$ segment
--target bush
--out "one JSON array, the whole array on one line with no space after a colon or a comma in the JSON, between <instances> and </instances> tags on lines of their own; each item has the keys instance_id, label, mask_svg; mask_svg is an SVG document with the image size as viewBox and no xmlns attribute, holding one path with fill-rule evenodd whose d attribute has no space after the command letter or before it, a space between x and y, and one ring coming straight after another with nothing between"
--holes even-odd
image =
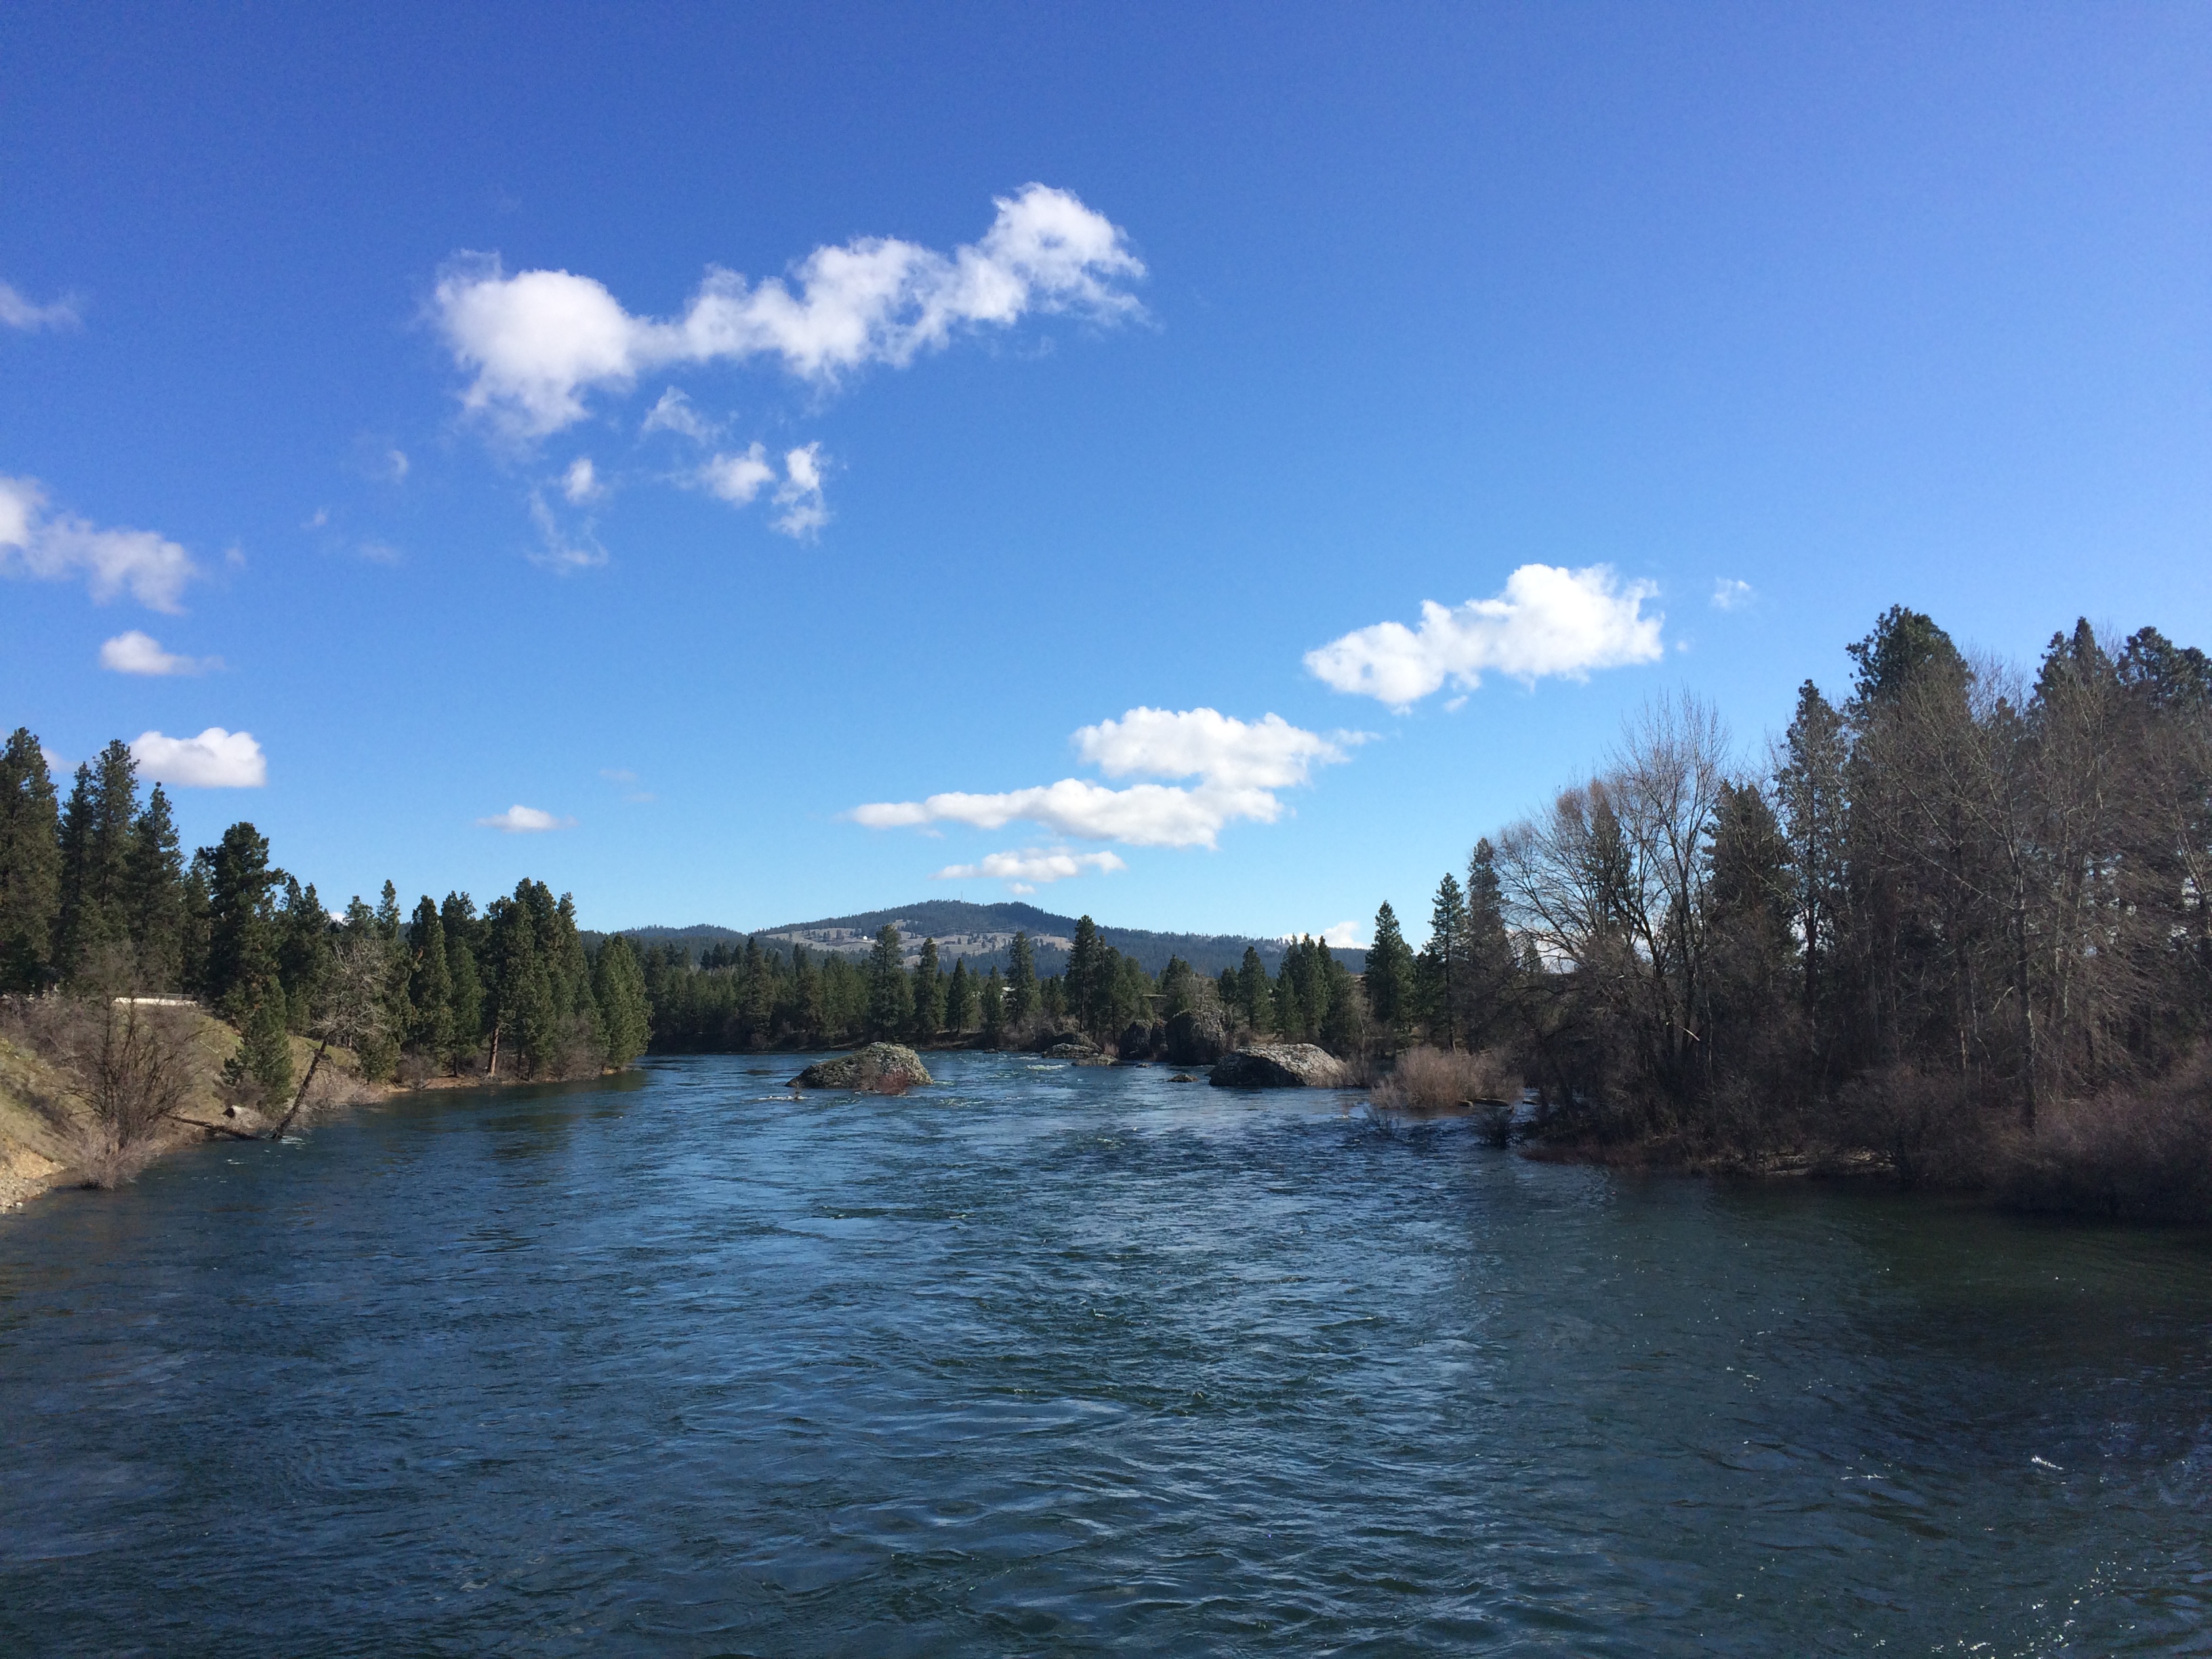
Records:
<instances>
[{"instance_id":1,"label":"bush","mask_svg":"<svg viewBox=\"0 0 2212 1659\"><path fill-rule=\"evenodd\" d=\"M2014 1207L2138 1220L2203 1222L2212 1220L2212 1054L2202 1049L2162 1079L2111 1089L2090 1099L2055 1103L2040 1113L2034 1133L2018 1132L1999 1143L1997 1196Z\"/></svg>"},{"instance_id":2,"label":"bush","mask_svg":"<svg viewBox=\"0 0 2212 1659\"><path fill-rule=\"evenodd\" d=\"M1466 1106L1475 1108L1487 1139L1502 1146L1510 1139L1515 1105L1523 1091L1519 1070L1501 1051L1449 1052L1423 1046L1401 1054L1393 1072L1370 1091L1375 1105L1385 1110L1446 1111Z\"/></svg>"}]
</instances>

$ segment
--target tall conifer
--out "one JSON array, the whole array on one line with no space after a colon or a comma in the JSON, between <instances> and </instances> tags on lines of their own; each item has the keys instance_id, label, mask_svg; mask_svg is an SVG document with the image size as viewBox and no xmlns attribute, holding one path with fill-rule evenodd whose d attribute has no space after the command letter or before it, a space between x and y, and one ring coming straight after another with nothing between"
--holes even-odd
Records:
<instances>
[{"instance_id":1,"label":"tall conifer","mask_svg":"<svg viewBox=\"0 0 2212 1659\"><path fill-rule=\"evenodd\" d=\"M27 992L40 989L49 979L60 891L59 812L55 789L40 743L27 729L19 727L10 735L0 757L0 991Z\"/></svg>"}]
</instances>

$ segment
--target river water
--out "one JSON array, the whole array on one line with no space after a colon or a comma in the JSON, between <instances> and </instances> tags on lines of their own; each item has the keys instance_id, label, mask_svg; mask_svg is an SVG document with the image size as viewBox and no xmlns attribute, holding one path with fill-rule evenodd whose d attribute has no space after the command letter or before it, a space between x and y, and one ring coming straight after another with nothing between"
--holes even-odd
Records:
<instances>
[{"instance_id":1,"label":"river water","mask_svg":"<svg viewBox=\"0 0 2212 1659\"><path fill-rule=\"evenodd\" d=\"M787 1060L659 1060L611 1083L406 1098L318 1127L300 1144L194 1148L113 1194L60 1193L0 1220L0 1652L13 1654L1686 1654L2212 1652L2212 1248L2203 1237L2033 1224L1870 1191L1738 1188L1540 1164L1485 1147L1464 1123L1378 1123L1351 1096L1218 1092L1155 1069L1077 1070L983 1054L945 1059L939 1086L902 1097L782 1097Z\"/></svg>"}]
</instances>

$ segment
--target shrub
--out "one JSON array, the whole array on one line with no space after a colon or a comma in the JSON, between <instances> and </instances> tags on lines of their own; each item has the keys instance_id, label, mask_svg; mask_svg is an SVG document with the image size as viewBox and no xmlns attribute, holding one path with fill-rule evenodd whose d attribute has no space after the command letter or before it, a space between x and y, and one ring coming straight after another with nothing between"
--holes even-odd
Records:
<instances>
[{"instance_id":1,"label":"shrub","mask_svg":"<svg viewBox=\"0 0 2212 1659\"><path fill-rule=\"evenodd\" d=\"M2141 1220L2203 1222L2212 1219L2212 1053L2201 1049L2175 1071L2157 1081L2115 1087L2089 1099L2057 1103L2045 1109L2033 1133L2017 1133L1999 1142L1997 1187L2000 1200L2019 1208Z\"/></svg>"},{"instance_id":2,"label":"shrub","mask_svg":"<svg viewBox=\"0 0 2212 1659\"><path fill-rule=\"evenodd\" d=\"M1449 1052L1423 1046L1401 1054L1393 1072L1370 1091L1375 1105L1385 1110L1444 1111L1465 1106L1475 1108L1486 1139L1500 1146L1510 1141L1515 1106L1523 1089L1520 1072L1502 1052L1492 1049L1471 1053Z\"/></svg>"}]
</instances>

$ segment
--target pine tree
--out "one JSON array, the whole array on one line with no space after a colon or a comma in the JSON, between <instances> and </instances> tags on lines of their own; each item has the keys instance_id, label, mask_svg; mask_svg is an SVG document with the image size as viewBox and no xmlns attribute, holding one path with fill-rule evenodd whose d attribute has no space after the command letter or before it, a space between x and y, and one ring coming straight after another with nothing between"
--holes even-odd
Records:
<instances>
[{"instance_id":1,"label":"pine tree","mask_svg":"<svg viewBox=\"0 0 2212 1659\"><path fill-rule=\"evenodd\" d=\"M896 927L886 922L878 933L869 961L867 1021L870 1036L878 1040L895 1040L906 1034L913 1015L910 989L902 963L902 943Z\"/></svg>"},{"instance_id":2,"label":"pine tree","mask_svg":"<svg viewBox=\"0 0 2212 1659\"><path fill-rule=\"evenodd\" d=\"M61 889L54 951L56 967L65 981L94 975L103 981L128 976L129 931L126 901L131 833L137 813L136 763L127 746L117 739L103 748L96 765L81 765L63 816Z\"/></svg>"},{"instance_id":3,"label":"pine tree","mask_svg":"<svg viewBox=\"0 0 2212 1659\"><path fill-rule=\"evenodd\" d=\"M224 1067L225 1080L235 1088L255 1094L264 1110L285 1103L295 1079L284 998L273 981L264 980L240 1022L240 1045Z\"/></svg>"},{"instance_id":4,"label":"pine tree","mask_svg":"<svg viewBox=\"0 0 2212 1659\"><path fill-rule=\"evenodd\" d=\"M1402 1037L1409 1018L1413 957L1403 937L1393 908L1386 900L1379 908L1374 922L1373 942L1365 956L1364 980L1367 1006L1386 1043L1394 1049Z\"/></svg>"},{"instance_id":5,"label":"pine tree","mask_svg":"<svg viewBox=\"0 0 2212 1659\"><path fill-rule=\"evenodd\" d=\"M313 1021L335 966L329 918L312 884L303 889L295 878L283 875L284 897L275 922L276 971L287 1000L289 1029L305 1033Z\"/></svg>"},{"instance_id":6,"label":"pine tree","mask_svg":"<svg viewBox=\"0 0 2212 1659\"><path fill-rule=\"evenodd\" d=\"M407 927L406 946L409 968L408 999L410 1018L405 1034L406 1046L434 1060L441 1060L451 1052L453 1024L453 977L445 943L444 929L437 905L426 894L421 897Z\"/></svg>"},{"instance_id":7,"label":"pine tree","mask_svg":"<svg viewBox=\"0 0 2212 1659\"><path fill-rule=\"evenodd\" d=\"M1485 1048L1498 1040L1504 1024L1504 1007L1516 973L1516 957L1505 922L1501 884L1495 868L1495 850L1487 837L1479 839L1471 854L1464 900L1466 908L1464 984L1462 994L1462 1026L1470 1048Z\"/></svg>"},{"instance_id":8,"label":"pine tree","mask_svg":"<svg viewBox=\"0 0 2212 1659\"><path fill-rule=\"evenodd\" d=\"M133 829L127 860L124 897L126 927L133 946L139 984L153 990L170 990L182 986L185 896L183 859L168 799L157 782Z\"/></svg>"},{"instance_id":9,"label":"pine tree","mask_svg":"<svg viewBox=\"0 0 2212 1659\"><path fill-rule=\"evenodd\" d=\"M1031 945L1025 932L1018 930L1010 947L1008 971L1006 981L1004 1018L1006 1024L1019 1030L1038 1008L1039 992Z\"/></svg>"},{"instance_id":10,"label":"pine tree","mask_svg":"<svg viewBox=\"0 0 2212 1659\"><path fill-rule=\"evenodd\" d=\"M913 978L914 1030L917 1040L925 1043L933 1041L945 1023L946 996L945 984L939 969L939 956L933 938L925 939Z\"/></svg>"},{"instance_id":11,"label":"pine tree","mask_svg":"<svg viewBox=\"0 0 2212 1659\"><path fill-rule=\"evenodd\" d=\"M1286 951L1273 983L1269 1012L1273 1029L1286 1040L1297 1035L1304 1022L1304 1014L1300 1001L1294 970L1294 952Z\"/></svg>"},{"instance_id":12,"label":"pine tree","mask_svg":"<svg viewBox=\"0 0 2212 1659\"><path fill-rule=\"evenodd\" d=\"M1320 1026L1320 1041L1334 1053L1347 1054L1356 1052L1364 1045L1366 1023L1358 987L1344 964L1329 950L1322 958L1322 971L1326 983L1328 1006Z\"/></svg>"},{"instance_id":13,"label":"pine tree","mask_svg":"<svg viewBox=\"0 0 2212 1659\"><path fill-rule=\"evenodd\" d=\"M277 878L269 866L269 845L250 823L240 822L228 828L210 859L208 955L203 994L223 1016L235 1023L244 1018L259 998L261 988L276 981L276 940L269 894Z\"/></svg>"},{"instance_id":14,"label":"pine tree","mask_svg":"<svg viewBox=\"0 0 2212 1659\"><path fill-rule=\"evenodd\" d=\"M615 933L602 943L593 965L594 993L599 1011L606 1064L619 1070L644 1051L650 1036L649 1012L644 979L627 938Z\"/></svg>"},{"instance_id":15,"label":"pine tree","mask_svg":"<svg viewBox=\"0 0 2212 1659\"><path fill-rule=\"evenodd\" d=\"M968 971L964 955L957 959L953 971L947 982L945 1024L956 1036L963 1035L972 1024L975 1011L975 981Z\"/></svg>"},{"instance_id":16,"label":"pine tree","mask_svg":"<svg viewBox=\"0 0 2212 1659\"><path fill-rule=\"evenodd\" d=\"M484 993L478 964L477 948L478 928L472 901L466 893L449 891L439 911L452 987L449 1047L444 1056L453 1075L459 1076L464 1066L473 1063L483 1042Z\"/></svg>"},{"instance_id":17,"label":"pine tree","mask_svg":"<svg viewBox=\"0 0 2212 1659\"><path fill-rule=\"evenodd\" d=\"M1826 969L1835 945L1845 900L1848 740L1843 719L1811 680L1800 687L1796 708L1784 739L1784 762L1774 780L1793 869L1795 921L1802 945L1800 984L1805 1012L1815 1018L1827 992Z\"/></svg>"},{"instance_id":18,"label":"pine tree","mask_svg":"<svg viewBox=\"0 0 2212 1659\"><path fill-rule=\"evenodd\" d=\"M1245 1024L1255 1030L1262 1029L1272 1006L1270 978L1256 948L1248 945L1238 969L1236 1003Z\"/></svg>"},{"instance_id":19,"label":"pine tree","mask_svg":"<svg viewBox=\"0 0 2212 1659\"><path fill-rule=\"evenodd\" d=\"M1457 1048L1460 1006L1467 981L1468 917L1463 894L1455 877L1448 872L1440 883L1432 904L1430 939L1422 954L1423 975L1431 1006L1425 1011L1433 1026L1441 1027L1446 1049Z\"/></svg>"},{"instance_id":20,"label":"pine tree","mask_svg":"<svg viewBox=\"0 0 2212 1659\"><path fill-rule=\"evenodd\" d=\"M1181 1013L1196 1009L1199 1001L1198 978L1191 965L1179 956L1172 955L1158 981L1162 1018L1170 1019Z\"/></svg>"},{"instance_id":21,"label":"pine tree","mask_svg":"<svg viewBox=\"0 0 2212 1659\"><path fill-rule=\"evenodd\" d=\"M994 964L990 969L981 989L979 1014L981 1030L987 1045L995 1048L1002 1040L1006 1021L1006 1005L1010 999Z\"/></svg>"},{"instance_id":22,"label":"pine tree","mask_svg":"<svg viewBox=\"0 0 2212 1659\"><path fill-rule=\"evenodd\" d=\"M518 887L518 896L495 900L486 913L486 990L492 1045L489 1074L495 1077L501 1054L510 1055L515 1070L533 1076L547 1059L555 1036L556 1014L552 987L538 943L538 931L526 881Z\"/></svg>"},{"instance_id":23,"label":"pine tree","mask_svg":"<svg viewBox=\"0 0 2212 1659\"><path fill-rule=\"evenodd\" d=\"M384 884L374 915L377 934L387 944L395 945L398 942L401 927L401 917L395 884L388 878Z\"/></svg>"},{"instance_id":24,"label":"pine tree","mask_svg":"<svg viewBox=\"0 0 2212 1659\"><path fill-rule=\"evenodd\" d=\"M1087 914L1079 918L1063 977L1067 1011L1073 1015L1079 1027L1095 1038L1101 1036L1109 1012L1111 969L1094 921Z\"/></svg>"},{"instance_id":25,"label":"pine tree","mask_svg":"<svg viewBox=\"0 0 2212 1659\"><path fill-rule=\"evenodd\" d=\"M26 728L12 732L0 757L0 992L33 992L49 982L60 890L59 813L55 789L40 743Z\"/></svg>"}]
</instances>

